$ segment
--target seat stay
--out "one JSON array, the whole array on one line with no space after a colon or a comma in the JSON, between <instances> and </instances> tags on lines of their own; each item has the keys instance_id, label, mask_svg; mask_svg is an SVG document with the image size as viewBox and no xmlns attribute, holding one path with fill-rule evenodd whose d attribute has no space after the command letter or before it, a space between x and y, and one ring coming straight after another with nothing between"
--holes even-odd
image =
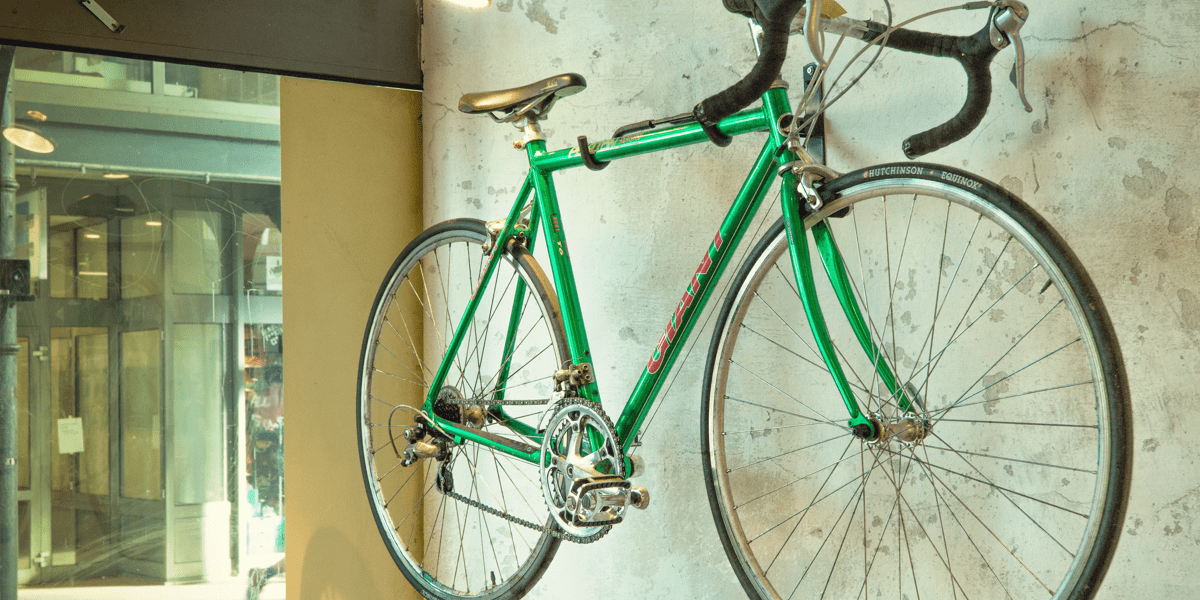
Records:
<instances>
[{"instance_id":1,"label":"seat stay","mask_svg":"<svg viewBox=\"0 0 1200 600\"><path fill-rule=\"evenodd\" d=\"M485 287L494 273L499 262L503 257L504 251L492 251L463 313L445 350L445 357L431 382L423 408L428 414L432 414L433 405L444 382L456 355L471 326L474 316L483 296L476 292ZM515 226L525 205L524 200L530 192L529 186L523 186L506 219L504 227L498 232L493 243L493 248L501 249L507 247L508 242L515 234ZM442 423L445 422L435 416L435 421Z\"/></svg>"}]
</instances>

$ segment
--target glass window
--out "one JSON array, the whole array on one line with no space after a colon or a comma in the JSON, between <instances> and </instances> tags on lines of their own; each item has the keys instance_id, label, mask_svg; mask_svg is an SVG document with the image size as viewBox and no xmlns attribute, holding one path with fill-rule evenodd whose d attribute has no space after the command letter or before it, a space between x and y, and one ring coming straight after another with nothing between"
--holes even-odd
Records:
<instances>
[{"instance_id":1,"label":"glass window","mask_svg":"<svg viewBox=\"0 0 1200 600\"><path fill-rule=\"evenodd\" d=\"M136 331L121 334L121 416L122 496L129 498L157 500L162 498L161 481L161 330Z\"/></svg>"},{"instance_id":2,"label":"glass window","mask_svg":"<svg viewBox=\"0 0 1200 600\"><path fill-rule=\"evenodd\" d=\"M143 216L121 219L121 281L122 297L131 298L162 295L163 289L163 218L161 213L154 212Z\"/></svg>"},{"instance_id":3,"label":"glass window","mask_svg":"<svg viewBox=\"0 0 1200 600\"><path fill-rule=\"evenodd\" d=\"M151 93L152 62L143 60L95 55L73 52L23 48L17 54L16 65L16 80L25 82L71 86L102 90Z\"/></svg>"},{"instance_id":4,"label":"glass window","mask_svg":"<svg viewBox=\"0 0 1200 600\"><path fill-rule=\"evenodd\" d=\"M30 555L31 545L31 524L30 503L26 501L19 501L17 507L18 535L18 569L28 569L31 565Z\"/></svg>"},{"instance_id":5,"label":"glass window","mask_svg":"<svg viewBox=\"0 0 1200 600\"><path fill-rule=\"evenodd\" d=\"M14 85L16 119L53 137L57 147L51 155L16 152L18 253L32 260L36 299L15 309L21 341L18 388L21 567L37 586L90 585L109 575L152 584L220 581L277 562L283 549L282 308L278 112L279 77L60 51L18 49ZM172 586L159 595L169 598L196 593Z\"/></svg>"},{"instance_id":6,"label":"glass window","mask_svg":"<svg viewBox=\"0 0 1200 600\"><path fill-rule=\"evenodd\" d=\"M282 291L282 236L277 223L272 221L267 215L246 213L242 218L244 283L247 293L266 295L280 295Z\"/></svg>"},{"instance_id":7,"label":"glass window","mask_svg":"<svg viewBox=\"0 0 1200 600\"><path fill-rule=\"evenodd\" d=\"M190 505L225 500L224 470L223 417L224 399L227 393L225 373L227 352L223 324L177 324L173 329L174 363L173 377L174 443L175 501L177 505Z\"/></svg>"},{"instance_id":8,"label":"glass window","mask_svg":"<svg viewBox=\"0 0 1200 600\"><path fill-rule=\"evenodd\" d=\"M221 212L209 212L176 210L173 214L172 227L172 261L175 294L222 294L225 287L225 276L219 239L225 239L221 234Z\"/></svg>"},{"instance_id":9,"label":"glass window","mask_svg":"<svg viewBox=\"0 0 1200 600\"><path fill-rule=\"evenodd\" d=\"M75 346L78 368L77 377L79 408L84 438L83 452L79 454L79 490L85 494L108 495L110 486L109 473L110 424L109 419L110 386L109 377L109 337L106 329L101 328L75 329Z\"/></svg>"},{"instance_id":10,"label":"glass window","mask_svg":"<svg viewBox=\"0 0 1200 600\"><path fill-rule=\"evenodd\" d=\"M49 269L51 298L74 298L76 294L76 279L75 275L76 265L75 238L73 231L54 231L49 236Z\"/></svg>"},{"instance_id":11,"label":"glass window","mask_svg":"<svg viewBox=\"0 0 1200 600\"><path fill-rule=\"evenodd\" d=\"M69 447L73 445L64 438L64 420L77 417L75 379L76 374L75 363L74 341L69 328L54 328L51 333L50 352L51 373L50 390L53 429L51 445L51 489L57 491L74 491L76 483L75 456Z\"/></svg>"},{"instance_id":12,"label":"glass window","mask_svg":"<svg viewBox=\"0 0 1200 600\"><path fill-rule=\"evenodd\" d=\"M29 342L27 337L20 337L17 342L20 347L18 358L17 398L18 446L18 489L23 490L30 489L30 420L29 397Z\"/></svg>"},{"instance_id":13,"label":"glass window","mask_svg":"<svg viewBox=\"0 0 1200 600\"><path fill-rule=\"evenodd\" d=\"M279 78L275 76L239 71L206 68L190 65L166 64L165 69L167 85L175 85L193 91L195 97L232 102L273 106L279 106Z\"/></svg>"},{"instance_id":14,"label":"glass window","mask_svg":"<svg viewBox=\"0 0 1200 600\"><path fill-rule=\"evenodd\" d=\"M74 230L75 240L75 262L76 298L103 299L108 298L108 223L102 221L91 225L81 226Z\"/></svg>"},{"instance_id":15,"label":"glass window","mask_svg":"<svg viewBox=\"0 0 1200 600\"><path fill-rule=\"evenodd\" d=\"M267 553L283 551L284 485L284 461L283 442L284 410L282 348L282 325L250 325L245 327L244 336L246 362L245 377L245 394L247 406L247 476L252 513L248 541L251 553Z\"/></svg>"}]
</instances>

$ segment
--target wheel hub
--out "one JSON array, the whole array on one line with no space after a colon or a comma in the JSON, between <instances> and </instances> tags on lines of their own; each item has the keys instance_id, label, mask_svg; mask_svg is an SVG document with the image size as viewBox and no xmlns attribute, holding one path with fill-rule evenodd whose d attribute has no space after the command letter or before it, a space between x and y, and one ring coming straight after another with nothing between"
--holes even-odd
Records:
<instances>
[{"instance_id":1,"label":"wheel hub","mask_svg":"<svg viewBox=\"0 0 1200 600\"><path fill-rule=\"evenodd\" d=\"M870 417L872 431L865 436L856 429L855 434L874 445L886 445L894 441L906 447L913 447L921 444L932 428L932 424L924 414L926 414L924 401L913 384L909 382L904 389L910 403L909 410L890 416L878 412Z\"/></svg>"}]
</instances>

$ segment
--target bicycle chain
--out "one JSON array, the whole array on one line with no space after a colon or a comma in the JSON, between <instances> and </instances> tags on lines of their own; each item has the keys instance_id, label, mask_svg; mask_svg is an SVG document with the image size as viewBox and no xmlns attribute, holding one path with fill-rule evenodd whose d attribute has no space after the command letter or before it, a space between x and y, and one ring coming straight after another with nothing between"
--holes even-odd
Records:
<instances>
[{"instance_id":1,"label":"bicycle chain","mask_svg":"<svg viewBox=\"0 0 1200 600\"><path fill-rule=\"evenodd\" d=\"M549 401L543 400L495 400L487 401L465 398L459 398L455 399L446 399L445 402L452 405L460 405L486 407L500 405L524 406L531 405L542 405L549 404Z\"/></svg>"},{"instance_id":2,"label":"bicycle chain","mask_svg":"<svg viewBox=\"0 0 1200 600\"><path fill-rule=\"evenodd\" d=\"M600 539L611 529L611 525L607 525L600 531L590 536L583 537L552 529L508 514L479 502L458 494L452 490L443 493L447 496L493 515L534 530L551 535L560 539L582 544L591 543Z\"/></svg>"},{"instance_id":3,"label":"bicycle chain","mask_svg":"<svg viewBox=\"0 0 1200 600\"><path fill-rule=\"evenodd\" d=\"M613 525L603 525L601 530L589 536L580 536L549 528L506 513L500 510L459 494L452 490L446 491L439 490L445 495L480 510L541 533L548 534L563 540L583 544L595 542L607 534L611 529ZM448 399L448 403L463 405L488 406L501 404L506 405L525 405L550 404L550 401L530 400L504 401L495 401L484 403L467 399ZM554 410L560 410L569 404L586 403L592 405L599 410L599 406L592 402L577 398L569 398L555 403ZM603 415L611 428L611 423L601 409L600 414Z\"/></svg>"}]
</instances>

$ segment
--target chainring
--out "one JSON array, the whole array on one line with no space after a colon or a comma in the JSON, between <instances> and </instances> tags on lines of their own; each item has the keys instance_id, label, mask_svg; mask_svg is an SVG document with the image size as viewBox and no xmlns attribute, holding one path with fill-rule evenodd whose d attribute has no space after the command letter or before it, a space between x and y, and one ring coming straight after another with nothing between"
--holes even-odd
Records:
<instances>
[{"instance_id":1,"label":"chainring","mask_svg":"<svg viewBox=\"0 0 1200 600\"><path fill-rule=\"evenodd\" d=\"M623 492L611 493L613 489L627 489L624 457L612 423L598 404L579 398L572 398L559 403L545 430L540 453L542 490L547 506L555 520L566 533L582 537L592 536L621 521L625 508Z\"/></svg>"}]
</instances>

